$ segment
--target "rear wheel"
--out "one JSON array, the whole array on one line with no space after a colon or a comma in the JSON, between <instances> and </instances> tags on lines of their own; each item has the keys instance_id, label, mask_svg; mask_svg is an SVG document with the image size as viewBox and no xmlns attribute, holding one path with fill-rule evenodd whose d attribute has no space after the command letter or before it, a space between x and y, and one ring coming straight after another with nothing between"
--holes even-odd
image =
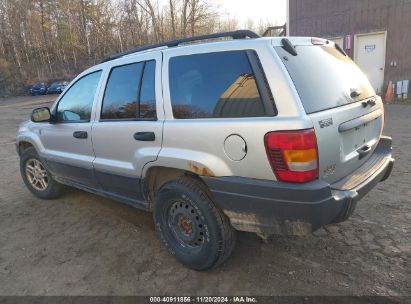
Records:
<instances>
[{"instance_id":1,"label":"rear wheel","mask_svg":"<svg viewBox=\"0 0 411 304\"><path fill-rule=\"evenodd\" d=\"M197 270L207 270L217 266L224 262L230 255L234 247L236 238L236 233L230 224L228 219L221 210L217 208L204 185L192 178L184 177L168 183L162 186L158 192L156 203L154 210L154 217L156 228L159 233L161 238L169 250L176 258L179 261L188 267Z\"/></svg>"},{"instance_id":2,"label":"rear wheel","mask_svg":"<svg viewBox=\"0 0 411 304\"><path fill-rule=\"evenodd\" d=\"M23 151L20 160L20 170L22 178L27 187L32 193L41 198L46 199L51 199L56 198L61 195L63 190L63 186L53 179L52 175L46 168L42 161L39 157L36 151L33 147L29 147Z\"/></svg>"}]
</instances>

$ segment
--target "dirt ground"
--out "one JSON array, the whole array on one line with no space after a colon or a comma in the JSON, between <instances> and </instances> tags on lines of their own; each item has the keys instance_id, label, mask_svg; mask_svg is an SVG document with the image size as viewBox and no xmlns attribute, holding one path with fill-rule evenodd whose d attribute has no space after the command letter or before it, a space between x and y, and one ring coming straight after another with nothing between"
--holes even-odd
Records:
<instances>
[{"instance_id":1,"label":"dirt ground","mask_svg":"<svg viewBox=\"0 0 411 304\"><path fill-rule=\"evenodd\" d=\"M411 295L411 156L411 105L391 105L386 107L388 118L385 133L393 137L396 162L391 178L380 184L360 202L353 216L344 223L328 226L311 235L303 237L273 237L266 244L253 234L240 233L234 254L223 266L213 271L201 273L184 268L169 254L155 233L151 214L88 193L73 189L58 200L46 201L35 198L25 187L19 175L18 157L15 151L14 138L18 124L27 118L32 108L50 101L56 96L15 98L0 101L0 244L0 295L359 295Z\"/></svg>"}]
</instances>

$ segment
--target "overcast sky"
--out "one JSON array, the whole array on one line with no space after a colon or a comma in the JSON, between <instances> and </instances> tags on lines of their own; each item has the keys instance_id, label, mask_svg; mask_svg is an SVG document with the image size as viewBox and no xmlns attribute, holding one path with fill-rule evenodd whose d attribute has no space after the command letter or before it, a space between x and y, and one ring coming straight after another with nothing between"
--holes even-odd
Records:
<instances>
[{"instance_id":1,"label":"overcast sky","mask_svg":"<svg viewBox=\"0 0 411 304\"><path fill-rule=\"evenodd\" d=\"M221 11L224 15L232 17L236 17L240 23L240 26L244 26L244 24L248 19L252 19L257 26L261 19L264 22L269 22L273 25L281 25L285 23L286 19L286 0L251 0L246 1L242 0L219 0L214 2L220 5Z\"/></svg>"}]
</instances>

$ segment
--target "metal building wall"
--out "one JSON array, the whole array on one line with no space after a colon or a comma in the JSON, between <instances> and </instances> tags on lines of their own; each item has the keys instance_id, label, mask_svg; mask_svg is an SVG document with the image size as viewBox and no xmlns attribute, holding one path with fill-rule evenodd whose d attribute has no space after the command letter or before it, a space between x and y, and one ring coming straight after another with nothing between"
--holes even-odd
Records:
<instances>
[{"instance_id":1,"label":"metal building wall","mask_svg":"<svg viewBox=\"0 0 411 304\"><path fill-rule=\"evenodd\" d=\"M289 0L289 17L290 35L295 36L314 36L327 38L350 35L382 31L387 31L385 71L385 86L389 80L395 81L406 79L411 79L411 0ZM352 37L352 48L348 52L351 57L353 56L354 40ZM397 61L397 66L390 66L393 61Z\"/></svg>"}]
</instances>

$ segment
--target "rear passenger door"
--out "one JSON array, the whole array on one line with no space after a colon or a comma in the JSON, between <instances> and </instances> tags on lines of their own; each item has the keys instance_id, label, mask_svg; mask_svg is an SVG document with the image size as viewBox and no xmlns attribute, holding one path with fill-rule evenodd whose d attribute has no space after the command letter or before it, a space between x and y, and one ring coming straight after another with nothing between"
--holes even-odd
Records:
<instances>
[{"instance_id":1,"label":"rear passenger door","mask_svg":"<svg viewBox=\"0 0 411 304\"><path fill-rule=\"evenodd\" d=\"M93 126L92 135L93 147L95 155L94 166L96 177L104 190L125 199L141 203L143 199L140 189L140 178L143 167L147 162L155 161L160 150L162 141L163 110L160 78L155 76L161 72L161 53L142 56L138 61L127 58L122 60L120 65L112 66L108 74L103 97L100 102L96 121Z\"/></svg>"}]
</instances>

